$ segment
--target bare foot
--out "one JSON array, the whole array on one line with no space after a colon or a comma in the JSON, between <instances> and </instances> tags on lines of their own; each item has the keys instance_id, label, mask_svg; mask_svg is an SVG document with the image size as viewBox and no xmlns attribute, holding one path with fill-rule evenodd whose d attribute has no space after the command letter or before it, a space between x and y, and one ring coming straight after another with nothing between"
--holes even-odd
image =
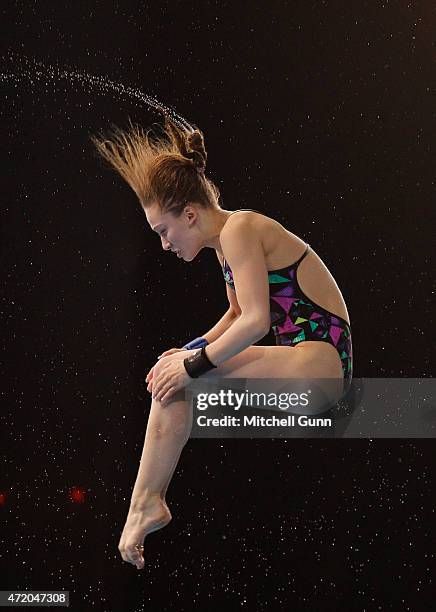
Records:
<instances>
[{"instance_id":1,"label":"bare foot","mask_svg":"<svg viewBox=\"0 0 436 612\"><path fill-rule=\"evenodd\" d=\"M118 548L124 561L134 564L139 569L144 568L144 559L142 553L142 548L138 550L137 545L142 546L144 540L147 535L162 528L168 524L172 518L168 507L165 502L161 498L157 497L148 501L139 508L130 509Z\"/></svg>"}]
</instances>

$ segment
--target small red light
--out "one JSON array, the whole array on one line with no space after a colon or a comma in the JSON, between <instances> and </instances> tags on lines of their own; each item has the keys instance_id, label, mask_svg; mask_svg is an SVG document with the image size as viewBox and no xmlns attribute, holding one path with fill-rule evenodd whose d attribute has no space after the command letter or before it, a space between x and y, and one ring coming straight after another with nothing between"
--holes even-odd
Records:
<instances>
[{"instance_id":1,"label":"small red light","mask_svg":"<svg viewBox=\"0 0 436 612\"><path fill-rule=\"evenodd\" d=\"M78 503L83 503L85 500L86 494L84 490L78 487L74 487L70 489L70 498L73 502Z\"/></svg>"}]
</instances>

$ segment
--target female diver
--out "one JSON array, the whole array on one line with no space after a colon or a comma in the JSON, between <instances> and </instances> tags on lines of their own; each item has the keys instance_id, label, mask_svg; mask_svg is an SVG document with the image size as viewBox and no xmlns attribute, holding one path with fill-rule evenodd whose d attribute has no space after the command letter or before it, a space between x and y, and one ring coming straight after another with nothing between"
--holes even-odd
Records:
<instances>
[{"instance_id":1,"label":"female diver","mask_svg":"<svg viewBox=\"0 0 436 612\"><path fill-rule=\"evenodd\" d=\"M202 132L198 128L170 117L165 112L163 135L159 137L132 125L128 133L117 128L108 136L91 137L99 153L120 173L137 195L151 229L159 235L164 250L169 250L187 262L192 261L203 247L214 249L223 271L229 304L228 310L212 329L184 346L165 351L148 373L146 380L152 399L142 455L127 518L118 547L123 559L140 569L144 568L143 545L145 536L169 523L171 516L166 500L167 489L192 426L192 406L185 398L184 389L194 377L340 379L340 391L334 399L338 400L352 379L352 348L350 323L345 303L336 282L318 255L298 237L273 219L252 209L231 211L221 208L219 189L205 174L207 156ZM276 346L253 345L267 334L272 325Z\"/></svg>"}]
</instances>

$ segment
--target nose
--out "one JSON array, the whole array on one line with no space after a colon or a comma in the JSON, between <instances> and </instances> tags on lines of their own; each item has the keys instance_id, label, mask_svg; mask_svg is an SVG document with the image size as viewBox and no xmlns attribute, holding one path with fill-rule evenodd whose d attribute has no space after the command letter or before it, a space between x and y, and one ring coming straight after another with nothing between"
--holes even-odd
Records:
<instances>
[{"instance_id":1,"label":"nose","mask_svg":"<svg viewBox=\"0 0 436 612\"><path fill-rule=\"evenodd\" d=\"M171 247L170 243L162 236L161 235L161 240L163 249L165 250L169 250Z\"/></svg>"}]
</instances>

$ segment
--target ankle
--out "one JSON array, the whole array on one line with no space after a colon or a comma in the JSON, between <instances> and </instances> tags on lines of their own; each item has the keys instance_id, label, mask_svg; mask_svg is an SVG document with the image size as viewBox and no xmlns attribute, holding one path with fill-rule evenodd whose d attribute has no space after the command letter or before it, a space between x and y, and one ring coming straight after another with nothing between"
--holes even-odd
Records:
<instances>
[{"instance_id":1,"label":"ankle","mask_svg":"<svg viewBox=\"0 0 436 612\"><path fill-rule=\"evenodd\" d=\"M150 493L148 492L143 494L132 499L130 505L130 509L135 512L142 512L154 507L161 505L165 503L161 496L160 492L158 493Z\"/></svg>"}]
</instances>

